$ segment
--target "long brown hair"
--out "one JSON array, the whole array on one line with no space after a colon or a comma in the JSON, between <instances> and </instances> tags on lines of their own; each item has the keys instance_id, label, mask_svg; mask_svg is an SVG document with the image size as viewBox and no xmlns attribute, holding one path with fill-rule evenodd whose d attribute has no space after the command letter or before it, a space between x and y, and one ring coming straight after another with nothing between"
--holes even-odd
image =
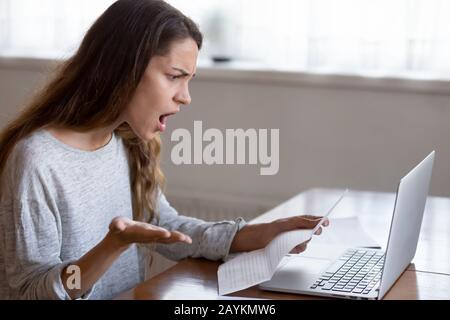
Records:
<instances>
[{"instance_id":1,"label":"long brown hair","mask_svg":"<svg viewBox=\"0 0 450 320\"><path fill-rule=\"evenodd\" d=\"M162 0L119 0L110 6L96 21L87 32L77 52L61 66L54 77L21 113L18 117L7 126L0 136L0 177L8 158L16 144L22 139L39 129L51 126L62 127L82 132L110 125L116 122L124 109L129 103L152 56L166 54L173 40L192 38L201 49L202 35L193 21ZM159 159L161 144L159 137L147 142L140 139L131 129L128 124L122 124L115 130L122 138L127 149L130 162L133 203L133 215L136 220L151 220L157 216L156 207L157 192L164 186L164 176L160 168ZM145 211L150 215L146 218Z\"/></svg>"}]
</instances>

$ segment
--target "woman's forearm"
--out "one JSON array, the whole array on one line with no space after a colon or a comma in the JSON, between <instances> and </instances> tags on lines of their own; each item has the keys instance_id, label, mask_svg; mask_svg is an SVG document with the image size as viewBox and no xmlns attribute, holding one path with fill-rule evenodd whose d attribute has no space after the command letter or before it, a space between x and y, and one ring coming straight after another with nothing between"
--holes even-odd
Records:
<instances>
[{"instance_id":1,"label":"woman's forearm","mask_svg":"<svg viewBox=\"0 0 450 320\"><path fill-rule=\"evenodd\" d=\"M300 229L313 229L320 222L322 217L320 216L302 215L304 216L294 216L275 220L269 223L263 223L259 224L247 225L236 234L232 242L230 249L230 253L236 252L257 250L263 248L278 235L283 232ZM322 225L326 226L330 223L327 219ZM320 227L314 234L318 234L322 233ZM298 248L304 250L305 246L300 246L300 243Z\"/></svg>"},{"instance_id":2,"label":"woman's forearm","mask_svg":"<svg viewBox=\"0 0 450 320\"><path fill-rule=\"evenodd\" d=\"M232 242L230 249L230 253L236 252L249 251L255 250L263 248L277 235L282 231L279 224L275 221L270 223L263 223L257 224L247 225L236 234Z\"/></svg>"},{"instance_id":3,"label":"woman's forearm","mask_svg":"<svg viewBox=\"0 0 450 320\"><path fill-rule=\"evenodd\" d=\"M79 267L80 273L80 287L73 289L70 288L69 284L72 273L67 271L68 266L62 270L61 277L64 287L69 296L73 299L79 298L89 290L108 269L113 263L128 247L118 243L114 236L109 232L102 241L73 264Z\"/></svg>"}]
</instances>

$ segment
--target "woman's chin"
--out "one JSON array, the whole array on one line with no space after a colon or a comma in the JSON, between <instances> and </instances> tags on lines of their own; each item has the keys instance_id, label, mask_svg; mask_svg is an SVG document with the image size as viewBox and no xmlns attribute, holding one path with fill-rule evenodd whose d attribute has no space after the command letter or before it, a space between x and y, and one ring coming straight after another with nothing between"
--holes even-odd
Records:
<instances>
[{"instance_id":1,"label":"woman's chin","mask_svg":"<svg viewBox=\"0 0 450 320\"><path fill-rule=\"evenodd\" d=\"M154 139L155 139L155 137L160 133L157 131L153 132L150 132L145 134L145 135L142 139L145 141L149 142Z\"/></svg>"},{"instance_id":2,"label":"woman's chin","mask_svg":"<svg viewBox=\"0 0 450 320\"><path fill-rule=\"evenodd\" d=\"M154 131L149 130L145 132L139 132L139 133L135 131L135 133L140 139L144 141L149 142L154 139L159 135L159 130L152 130Z\"/></svg>"}]
</instances>

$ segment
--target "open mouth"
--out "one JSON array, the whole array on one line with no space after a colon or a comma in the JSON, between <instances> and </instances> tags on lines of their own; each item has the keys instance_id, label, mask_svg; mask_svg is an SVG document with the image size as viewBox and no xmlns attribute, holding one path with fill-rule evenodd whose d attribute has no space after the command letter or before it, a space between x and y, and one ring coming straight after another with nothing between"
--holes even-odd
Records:
<instances>
[{"instance_id":1,"label":"open mouth","mask_svg":"<svg viewBox=\"0 0 450 320\"><path fill-rule=\"evenodd\" d=\"M164 131L166 128L166 121L168 117L175 114L176 113L166 113L168 114L164 114L159 117L159 123L160 131Z\"/></svg>"}]
</instances>

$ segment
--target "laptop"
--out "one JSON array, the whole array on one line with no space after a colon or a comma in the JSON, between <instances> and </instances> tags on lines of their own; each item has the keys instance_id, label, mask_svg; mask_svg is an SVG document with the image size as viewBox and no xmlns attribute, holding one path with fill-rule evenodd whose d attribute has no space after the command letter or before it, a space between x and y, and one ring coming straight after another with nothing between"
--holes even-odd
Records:
<instances>
[{"instance_id":1,"label":"laptop","mask_svg":"<svg viewBox=\"0 0 450 320\"><path fill-rule=\"evenodd\" d=\"M260 284L259 287L264 290L353 299L366 299L371 300L382 299L395 282L407 268L415 255L433 168L435 154L434 150L422 161L400 180L397 191L386 250L365 248L348 248L334 261L323 259L317 259L300 255L290 256L288 262L283 264L275 273L271 280Z\"/></svg>"}]
</instances>

